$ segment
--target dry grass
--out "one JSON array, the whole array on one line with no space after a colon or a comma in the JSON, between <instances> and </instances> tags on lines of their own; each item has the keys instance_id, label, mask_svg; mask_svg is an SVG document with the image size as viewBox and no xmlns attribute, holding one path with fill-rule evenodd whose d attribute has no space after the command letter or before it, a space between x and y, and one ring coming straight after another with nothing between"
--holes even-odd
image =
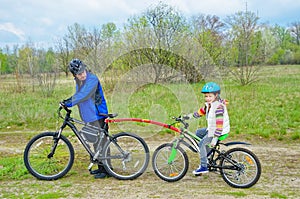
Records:
<instances>
[{"instance_id":1,"label":"dry grass","mask_svg":"<svg viewBox=\"0 0 300 199\"><path fill-rule=\"evenodd\" d=\"M88 160L86 153L82 147L74 143L76 154L75 162L70 172L64 178L54 181L40 181L29 175L23 180L6 179L1 181L0 198L300 198L300 192L299 188L300 178L300 150L299 143L289 144L277 141L272 142L258 138L258 140L251 140L253 145L249 148L258 155L262 164L262 176L256 185L248 189L235 189L228 186L222 179L220 175L212 173L199 177L194 177L191 173L192 169L196 168L199 162L198 155L189 153L190 163L190 169L185 177L180 181L173 183L168 183L161 180L154 174L150 164L146 173L137 179L130 181L121 181L113 178L101 179L95 179L87 172ZM31 138L30 134L19 132L20 133L0 134L1 141L0 150L1 157L14 156L22 156L23 150L27 142ZM173 137L165 135L164 137L156 138L147 138L146 140L152 153L156 147L164 142L171 141ZM235 136L235 140L244 140ZM227 141L234 138L229 137Z\"/></svg>"}]
</instances>

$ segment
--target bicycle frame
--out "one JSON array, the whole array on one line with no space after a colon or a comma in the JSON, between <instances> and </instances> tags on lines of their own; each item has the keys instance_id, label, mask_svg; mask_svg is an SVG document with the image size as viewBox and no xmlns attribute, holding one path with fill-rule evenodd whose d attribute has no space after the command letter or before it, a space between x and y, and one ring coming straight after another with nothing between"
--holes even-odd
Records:
<instances>
[{"instance_id":1,"label":"bicycle frame","mask_svg":"<svg viewBox=\"0 0 300 199\"><path fill-rule=\"evenodd\" d=\"M66 126L70 127L73 132L87 151L91 158L91 162L88 168L90 170L92 167L94 163L98 163L106 159L113 159L122 158L118 156L117 157L111 156L104 157L100 156L99 158L99 154L102 152L103 148L99 148L101 142L104 137L100 135L100 139L98 142L97 151L93 152L90 147L86 141L80 134L77 128L74 123L84 125L89 127L93 127L99 129L100 132L105 134L105 137L110 138L108 139L113 140L113 137L109 135L108 131L104 128L100 128L96 127L77 119L73 118L70 116L72 111L66 107L60 107L59 110L59 116L65 120L57 132L57 138L54 142L54 144L50 154L49 155L53 156L55 150L60 136L61 135L63 130ZM119 146L117 142L113 142L118 149L123 155L127 155L126 154L120 146ZM60 116L60 110L61 112L62 108L67 112L65 117ZM113 114L102 114L109 117L115 117L115 115ZM105 125L107 125L110 119L106 119L105 121Z\"/></svg>"},{"instance_id":2,"label":"bicycle frame","mask_svg":"<svg viewBox=\"0 0 300 199\"><path fill-rule=\"evenodd\" d=\"M53 156L54 152L58 142L58 140L60 137L64 128L66 128L66 126L70 127L70 128L79 140L90 156L92 161L88 168L91 169L93 165L94 162L98 160L102 160L105 158L98 158L99 154L99 152L100 154L102 149L97 151L93 152L90 147L86 142L85 140L80 134L77 128L74 123L76 123L87 126L97 128L107 136L110 138L110 137L107 131L104 129L93 126L86 123L77 119L73 118L70 116L72 111L69 109L64 108L66 111L67 112L65 118L64 116L64 121L63 123L57 132L57 138L54 142L54 145L52 149L50 154ZM101 140L97 143L101 144ZM60 112L61 108L61 106L59 110ZM63 118L61 115L59 116L62 118ZM102 137L99 138L102 139L104 138Z\"/></svg>"}]
</instances>

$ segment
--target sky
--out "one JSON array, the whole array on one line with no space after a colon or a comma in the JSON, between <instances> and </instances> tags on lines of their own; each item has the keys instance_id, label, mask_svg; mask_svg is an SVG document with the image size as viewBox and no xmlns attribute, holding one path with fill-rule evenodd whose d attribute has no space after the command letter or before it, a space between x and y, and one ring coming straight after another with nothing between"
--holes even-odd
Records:
<instances>
[{"instance_id":1,"label":"sky","mask_svg":"<svg viewBox=\"0 0 300 199\"><path fill-rule=\"evenodd\" d=\"M41 46L53 46L54 42L58 38L62 38L67 32L67 28L75 23L82 25L86 28L91 28L98 27L109 22L115 23L119 28L123 26L130 17L142 14L145 11L151 6L155 6L160 2L166 3L181 12L185 17L189 17L193 15L202 14L216 15L222 19L229 15L242 11L248 10L257 13L260 19L259 23L266 23L273 25L287 26L294 22L300 21L300 0L211 0L0 0L0 48L4 48L6 45L11 46L16 44L23 45L29 41Z\"/></svg>"}]
</instances>

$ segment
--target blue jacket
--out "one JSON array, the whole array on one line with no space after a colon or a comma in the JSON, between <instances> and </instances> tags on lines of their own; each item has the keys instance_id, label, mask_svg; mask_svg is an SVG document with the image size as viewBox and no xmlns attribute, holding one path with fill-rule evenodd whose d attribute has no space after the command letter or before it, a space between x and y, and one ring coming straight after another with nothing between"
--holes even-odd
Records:
<instances>
[{"instance_id":1,"label":"blue jacket","mask_svg":"<svg viewBox=\"0 0 300 199\"><path fill-rule=\"evenodd\" d=\"M87 75L86 80L85 80L81 83L76 78L76 92L73 96L66 100L64 102L67 107L71 107L77 105L78 107L81 118L84 122L92 122L103 118L105 117L98 114L101 113L107 114L108 112L107 106L102 87L99 80L96 75L93 74L87 71Z\"/></svg>"}]
</instances>

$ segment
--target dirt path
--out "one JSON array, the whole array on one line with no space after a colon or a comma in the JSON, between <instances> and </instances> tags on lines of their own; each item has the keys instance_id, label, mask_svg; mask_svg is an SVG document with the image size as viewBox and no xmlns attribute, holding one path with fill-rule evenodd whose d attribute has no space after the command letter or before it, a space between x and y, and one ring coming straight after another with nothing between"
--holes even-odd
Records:
<instances>
[{"instance_id":1,"label":"dirt path","mask_svg":"<svg viewBox=\"0 0 300 199\"><path fill-rule=\"evenodd\" d=\"M189 154L190 166L188 173L182 180L174 183L168 183L161 180L153 173L150 163L147 171L142 176L135 180L129 181L121 181L113 178L103 179L95 179L87 172L86 154L81 147L75 147L76 153L76 158L72 169L64 178L54 181L41 181L37 180L31 176L23 180L1 180L0 194L0 198L129 198L215 198L300 198L300 147L299 143L288 144L277 141L260 141L249 147L260 159L262 166L262 176L256 185L248 189L235 189L228 186L222 179L220 175L213 173L198 177L194 177L191 173L193 169L197 167L199 160L197 154ZM25 145L31 136L19 133L13 134L6 134L0 133L0 160L8 156L21 157ZM157 146L164 142L162 139L156 140L151 139L146 139L152 153ZM5 169L4 165L0 165L0 169Z\"/></svg>"}]
</instances>

